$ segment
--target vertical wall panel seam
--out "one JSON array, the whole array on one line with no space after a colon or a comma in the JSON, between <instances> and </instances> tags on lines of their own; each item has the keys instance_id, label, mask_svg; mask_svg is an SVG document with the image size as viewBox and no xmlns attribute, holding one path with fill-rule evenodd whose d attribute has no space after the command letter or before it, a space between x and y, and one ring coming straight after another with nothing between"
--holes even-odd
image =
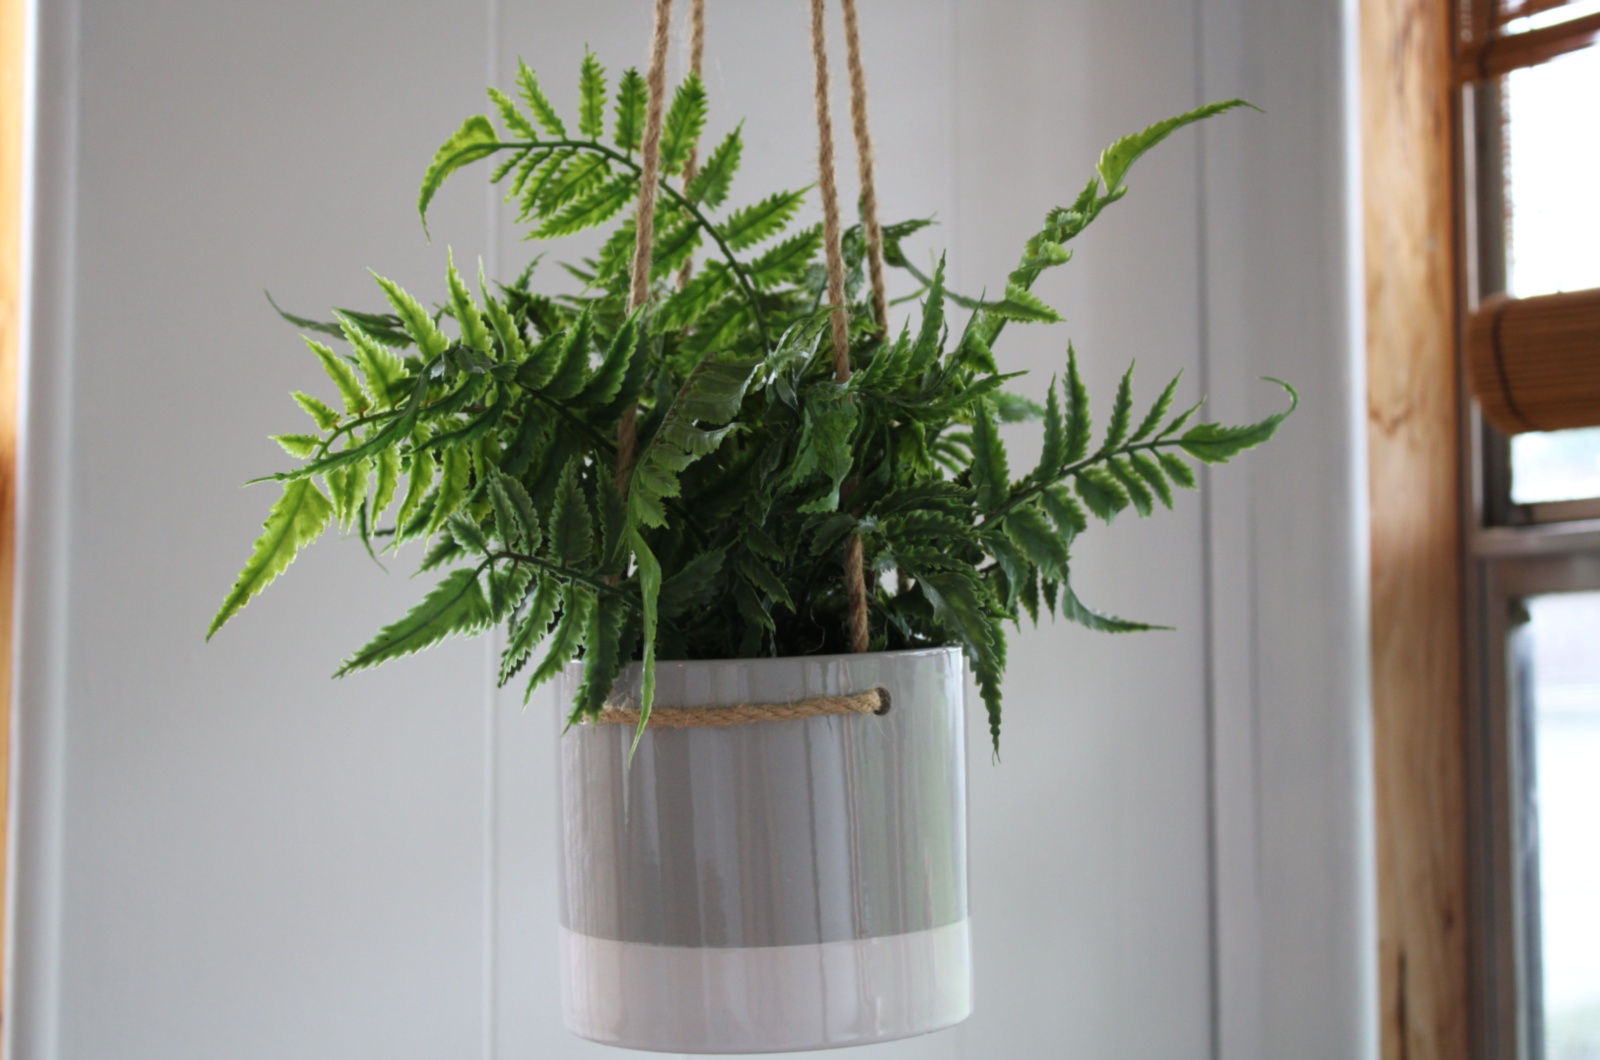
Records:
<instances>
[{"instance_id":1,"label":"vertical wall panel seam","mask_svg":"<svg viewBox=\"0 0 1600 1060\"><path fill-rule=\"evenodd\" d=\"M1214 593L1214 566L1210 474L1208 469L1201 493L1201 573L1203 741L1206 831L1206 929L1208 992L1209 1050L1213 1060L1221 1060L1221 991L1219 843L1218 825L1215 640L1211 616ZM1206 279L1209 248L1206 206L1206 155L1207 129L1199 129L1195 158L1196 249L1197 374L1202 395L1208 391L1210 379L1209 286ZM1204 0L1194 0L1194 102L1197 106L1205 98Z\"/></svg>"}]
</instances>

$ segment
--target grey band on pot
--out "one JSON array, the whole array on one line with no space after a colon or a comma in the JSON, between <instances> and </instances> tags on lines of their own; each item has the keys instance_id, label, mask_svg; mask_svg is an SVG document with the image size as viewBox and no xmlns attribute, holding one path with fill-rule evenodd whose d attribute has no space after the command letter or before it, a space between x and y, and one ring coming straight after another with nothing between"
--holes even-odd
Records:
<instances>
[{"instance_id":1,"label":"grey band on pot","mask_svg":"<svg viewBox=\"0 0 1600 1060\"><path fill-rule=\"evenodd\" d=\"M561 923L578 934L618 941L689 947L745 947L798 945L905 934L954 924L967 918L962 657L954 648L857 655L658 664L656 709L711 708L845 696L864 688L889 690L895 709L882 716L821 715L793 721L722 728L650 728L630 768L626 759L634 731L627 725L576 725L561 738ZM619 682L617 701L637 703L637 667ZM579 672L574 666L563 677L566 692L576 687Z\"/></svg>"}]
</instances>

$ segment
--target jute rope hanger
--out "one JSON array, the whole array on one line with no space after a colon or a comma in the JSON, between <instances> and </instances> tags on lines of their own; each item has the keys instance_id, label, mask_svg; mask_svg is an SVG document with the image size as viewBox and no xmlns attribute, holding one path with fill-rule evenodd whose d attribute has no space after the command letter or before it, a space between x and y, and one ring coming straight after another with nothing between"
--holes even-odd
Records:
<instances>
[{"instance_id":1,"label":"jute rope hanger","mask_svg":"<svg viewBox=\"0 0 1600 1060\"><path fill-rule=\"evenodd\" d=\"M758 722L798 720L821 716L854 715L885 715L890 711L891 701L888 690L880 687L866 692L843 696L820 696L787 703L763 704L742 704L725 707L690 707L653 710L647 723L648 728L729 727ZM638 727L639 710L607 703L597 719L602 724L617 724Z\"/></svg>"},{"instance_id":2,"label":"jute rope hanger","mask_svg":"<svg viewBox=\"0 0 1600 1060\"><path fill-rule=\"evenodd\" d=\"M811 0L811 43L816 74L814 98L818 131L819 186L822 202L835 378L842 383L850 379L848 314L830 105L824 0ZM646 122L642 145L641 184L636 216L636 241L630 289L630 312L649 301L656 205L660 175L660 149L665 101L666 60L670 34L672 0L655 0L647 90ZM887 328L887 307L870 135L867 120L865 78L860 49L855 0L843 0L854 129L862 189L862 205L876 321L880 333ZM790 704L749 705L736 708L688 708L662 712L662 724L739 724L728 711L767 712L744 720L770 720L840 713L866 713L887 702L887 694L876 691L849 697L819 697ZM850 650L864 654L870 646L863 549L859 534L847 540L844 568ZM616 477L625 497L636 443L636 407L629 407L619 424ZM693 0L691 68L697 74L703 62L704 0ZM601 720L624 720L627 709L607 705ZM871 710L837 709L840 704L871 699ZM703 713L728 720L687 720Z\"/></svg>"}]
</instances>

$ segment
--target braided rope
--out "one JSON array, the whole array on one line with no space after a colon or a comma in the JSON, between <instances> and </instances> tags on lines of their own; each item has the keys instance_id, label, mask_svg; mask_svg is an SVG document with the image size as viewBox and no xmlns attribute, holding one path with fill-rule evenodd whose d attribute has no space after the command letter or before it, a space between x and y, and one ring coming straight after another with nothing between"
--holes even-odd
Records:
<instances>
[{"instance_id":1,"label":"braided rope","mask_svg":"<svg viewBox=\"0 0 1600 1060\"><path fill-rule=\"evenodd\" d=\"M891 706L887 689L877 688L866 692L844 696L820 696L789 703L769 704L742 704L726 707L654 708L647 723L648 728L720 728L760 722L801 720L821 716L886 714ZM639 711L629 707L607 703L596 720L599 724L639 725Z\"/></svg>"},{"instance_id":2,"label":"braided rope","mask_svg":"<svg viewBox=\"0 0 1600 1060\"><path fill-rule=\"evenodd\" d=\"M706 0L693 0L691 10L690 73L696 76L703 76ZM698 173L698 141L690 145L682 173L682 185L686 190ZM692 254L686 257L678 275L677 285L680 289L684 288L692 276L694 264Z\"/></svg>"},{"instance_id":3,"label":"braided rope","mask_svg":"<svg viewBox=\"0 0 1600 1060\"><path fill-rule=\"evenodd\" d=\"M844 16L854 138L856 142L861 194L861 202L875 317L881 335L886 334L888 326L888 304L884 271L882 230L879 221L872 142L868 123L866 81L861 53L856 0L841 0Z\"/></svg>"},{"instance_id":4,"label":"braided rope","mask_svg":"<svg viewBox=\"0 0 1600 1060\"><path fill-rule=\"evenodd\" d=\"M848 320L831 115L828 96L829 82L825 29L825 0L811 0L811 29L815 76L814 98L818 131L819 185L824 212L824 238L826 253L829 303L832 307L831 330L835 377L842 384L850 379ZM862 546L858 535L852 535L847 544L845 562L845 582L850 650L857 653L866 652L869 648L867 599Z\"/></svg>"},{"instance_id":5,"label":"braided rope","mask_svg":"<svg viewBox=\"0 0 1600 1060\"><path fill-rule=\"evenodd\" d=\"M631 280L630 311L644 305L649 300L653 247L655 211L659 183L660 151L663 124L667 53L669 41L672 0L656 0L650 60L647 77L646 123L642 145L641 179L636 218L636 243ZM624 413L618 428L617 483L624 491L631 466L636 440L636 407L630 406Z\"/></svg>"}]
</instances>

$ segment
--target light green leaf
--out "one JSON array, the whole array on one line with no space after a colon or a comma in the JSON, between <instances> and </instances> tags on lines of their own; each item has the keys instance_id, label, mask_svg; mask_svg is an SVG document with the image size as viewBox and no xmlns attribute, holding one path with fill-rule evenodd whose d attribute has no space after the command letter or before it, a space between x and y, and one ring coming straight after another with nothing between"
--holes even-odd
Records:
<instances>
[{"instance_id":1,"label":"light green leaf","mask_svg":"<svg viewBox=\"0 0 1600 1060\"><path fill-rule=\"evenodd\" d=\"M1133 367L1131 364L1122 377L1115 397L1106 436L1100 450L1101 453L1108 453L1118 448L1125 441L1129 429L1132 404L1131 391Z\"/></svg>"},{"instance_id":2,"label":"light green leaf","mask_svg":"<svg viewBox=\"0 0 1600 1060\"><path fill-rule=\"evenodd\" d=\"M670 175L678 172L701 135L707 115L707 105L705 89L699 76L692 73L679 85L665 118L661 144L661 164L663 172Z\"/></svg>"},{"instance_id":3,"label":"light green leaf","mask_svg":"<svg viewBox=\"0 0 1600 1060\"><path fill-rule=\"evenodd\" d=\"M645 122L647 94L645 81L636 69L629 68L619 82L615 108L614 143L626 153L640 148Z\"/></svg>"},{"instance_id":4,"label":"light green leaf","mask_svg":"<svg viewBox=\"0 0 1600 1060\"><path fill-rule=\"evenodd\" d=\"M1184 488L1193 490L1199 488L1193 469L1177 456L1166 452L1158 452L1156 456L1161 466L1173 482Z\"/></svg>"},{"instance_id":5,"label":"light green leaf","mask_svg":"<svg viewBox=\"0 0 1600 1060\"><path fill-rule=\"evenodd\" d=\"M407 389L405 385L406 370L401 360L351 317L341 312L339 316L339 324L347 341L355 351L356 360L366 380L366 384L381 409L395 408L406 397Z\"/></svg>"},{"instance_id":6,"label":"light green leaf","mask_svg":"<svg viewBox=\"0 0 1600 1060\"><path fill-rule=\"evenodd\" d=\"M449 341L435 323L431 315L413 298L396 283L375 273L375 278L425 361L440 357L449 346Z\"/></svg>"},{"instance_id":7,"label":"light green leaf","mask_svg":"<svg viewBox=\"0 0 1600 1060\"><path fill-rule=\"evenodd\" d=\"M1260 445L1272 437L1279 425L1298 406L1298 395L1293 388L1279 380L1269 380L1283 387L1292 400L1289 408L1252 424L1231 427L1213 423L1203 423L1189 429L1178 439L1178 443L1188 455L1206 463L1216 464L1225 462L1244 450Z\"/></svg>"},{"instance_id":8,"label":"light green leaf","mask_svg":"<svg viewBox=\"0 0 1600 1060\"><path fill-rule=\"evenodd\" d=\"M299 550L314 541L326 528L333 513L333 505L308 478L288 482L278 502L269 511L262 535L256 540L250 557L206 632L208 640L236 613L287 569Z\"/></svg>"},{"instance_id":9,"label":"light green leaf","mask_svg":"<svg viewBox=\"0 0 1600 1060\"><path fill-rule=\"evenodd\" d=\"M529 140L538 139L538 134L532 125L516 106L515 102L497 88L489 87L487 93L498 109L503 123L507 128Z\"/></svg>"},{"instance_id":10,"label":"light green leaf","mask_svg":"<svg viewBox=\"0 0 1600 1060\"><path fill-rule=\"evenodd\" d=\"M553 139L565 139L567 134L564 124L541 88L534 73L524 62L519 59L518 82L524 98L535 118Z\"/></svg>"},{"instance_id":11,"label":"light green leaf","mask_svg":"<svg viewBox=\"0 0 1600 1060\"><path fill-rule=\"evenodd\" d=\"M463 124L438 150L423 179L418 202L419 213L426 229L426 212L431 200L446 178L459 168L493 154L498 148L498 137L490 121L484 116L476 115L467 119Z\"/></svg>"},{"instance_id":12,"label":"light green leaf","mask_svg":"<svg viewBox=\"0 0 1600 1060\"><path fill-rule=\"evenodd\" d=\"M352 367L325 345L308 338L303 338L307 345L318 358L326 372L333 381L340 392L346 412L359 416L370 407L370 403Z\"/></svg>"},{"instance_id":13,"label":"light green leaf","mask_svg":"<svg viewBox=\"0 0 1600 1060\"><path fill-rule=\"evenodd\" d=\"M804 199L804 192L779 192L749 206L735 210L720 227L724 240L733 251L743 250L762 242L783 230L798 210Z\"/></svg>"},{"instance_id":14,"label":"light green leaf","mask_svg":"<svg viewBox=\"0 0 1600 1060\"><path fill-rule=\"evenodd\" d=\"M366 645L345 661L335 675L339 677L427 648L453 635L470 636L480 632L490 624L490 610L482 590L476 568L462 568L449 574L414 608L402 619L384 628Z\"/></svg>"},{"instance_id":15,"label":"light green leaf","mask_svg":"<svg viewBox=\"0 0 1600 1060\"><path fill-rule=\"evenodd\" d=\"M375 468L375 482L370 507L370 518L372 525L376 525L393 500L397 490L401 466L401 457L399 451L393 447L379 451L374 460Z\"/></svg>"},{"instance_id":16,"label":"light green leaf","mask_svg":"<svg viewBox=\"0 0 1600 1060\"><path fill-rule=\"evenodd\" d=\"M340 418L339 414L318 399L302 392L296 391L291 395L298 405L315 421L319 429L324 431L331 430L337 426Z\"/></svg>"},{"instance_id":17,"label":"light green leaf","mask_svg":"<svg viewBox=\"0 0 1600 1060\"><path fill-rule=\"evenodd\" d=\"M729 133L700 167L694 178L690 181L685 191L687 198L709 209L715 209L725 202L730 190L733 178L739 167L742 156L742 124Z\"/></svg>"},{"instance_id":18,"label":"light green leaf","mask_svg":"<svg viewBox=\"0 0 1600 1060\"><path fill-rule=\"evenodd\" d=\"M1152 125L1140 132L1123 137L1108 147L1102 152L1097 168L1100 179L1104 183L1107 196L1116 195L1122 188L1126 173L1140 157L1175 131L1195 122L1241 107L1252 106L1243 100L1236 99L1223 102L1212 103Z\"/></svg>"},{"instance_id":19,"label":"light green leaf","mask_svg":"<svg viewBox=\"0 0 1600 1060\"><path fill-rule=\"evenodd\" d=\"M1132 468L1167 509L1173 508L1173 495L1164 475L1157 463L1144 453L1134 453L1127 459Z\"/></svg>"},{"instance_id":20,"label":"light green leaf","mask_svg":"<svg viewBox=\"0 0 1600 1060\"><path fill-rule=\"evenodd\" d=\"M493 349L488 330L476 303L453 262L453 251L447 250L448 273L447 278L452 307L461 333L462 344L486 354L492 354Z\"/></svg>"},{"instance_id":21,"label":"light green leaf","mask_svg":"<svg viewBox=\"0 0 1600 1060\"><path fill-rule=\"evenodd\" d=\"M296 434L270 435L270 439L278 443L289 454L302 459L310 457L320 443L320 438L314 435Z\"/></svg>"},{"instance_id":22,"label":"light green leaf","mask_svg":"<svg viewBox=\"0 0 1600 1060\"><path fill-rule=\"evenodd\" d=\"M586 50L580 73L580 116L579 123L580 133L588 139L596 140L601 136L604 126L604 112L607 95L605 72L594 53Z\"/></svg>"},{"instance_id":23,"label":"light green leaf","mask_svg":"<svg viewBox=\"0 0 1600 1060\"><path fill-rule=\"evenodd\" d=\"M1092 436L1092 424L1087 392L1078 369L1075 351L1069 342L1069 357L1067 377L1065 381L1066 409L1066 452L1063 465L1077 463L1087 456Z\"/></svg>"},{"instance_id":24,"label":"light green leaf","mask_svg":"<svg viewBox=\"0 0 1600 1060\"><path fill-rule=\"evenodd\" d=\"M451 537L462 546L481 555L486 555L491 549L488 539L475 520L464 514L458 512L447 519L447 524Z\"/></svg>"},{"instance_id":25,"label":"light green leaf","mask_svg":"<svg viewBox=\"0 0 1600 1060\"><path fill-rule=\"evenodd\" d=\"M1169 411L1182 375L1181 370L1168 384L1129 439L1129 443L1137 443L1144 440L1152 434Z\"/></svg>"}]
</instances>

